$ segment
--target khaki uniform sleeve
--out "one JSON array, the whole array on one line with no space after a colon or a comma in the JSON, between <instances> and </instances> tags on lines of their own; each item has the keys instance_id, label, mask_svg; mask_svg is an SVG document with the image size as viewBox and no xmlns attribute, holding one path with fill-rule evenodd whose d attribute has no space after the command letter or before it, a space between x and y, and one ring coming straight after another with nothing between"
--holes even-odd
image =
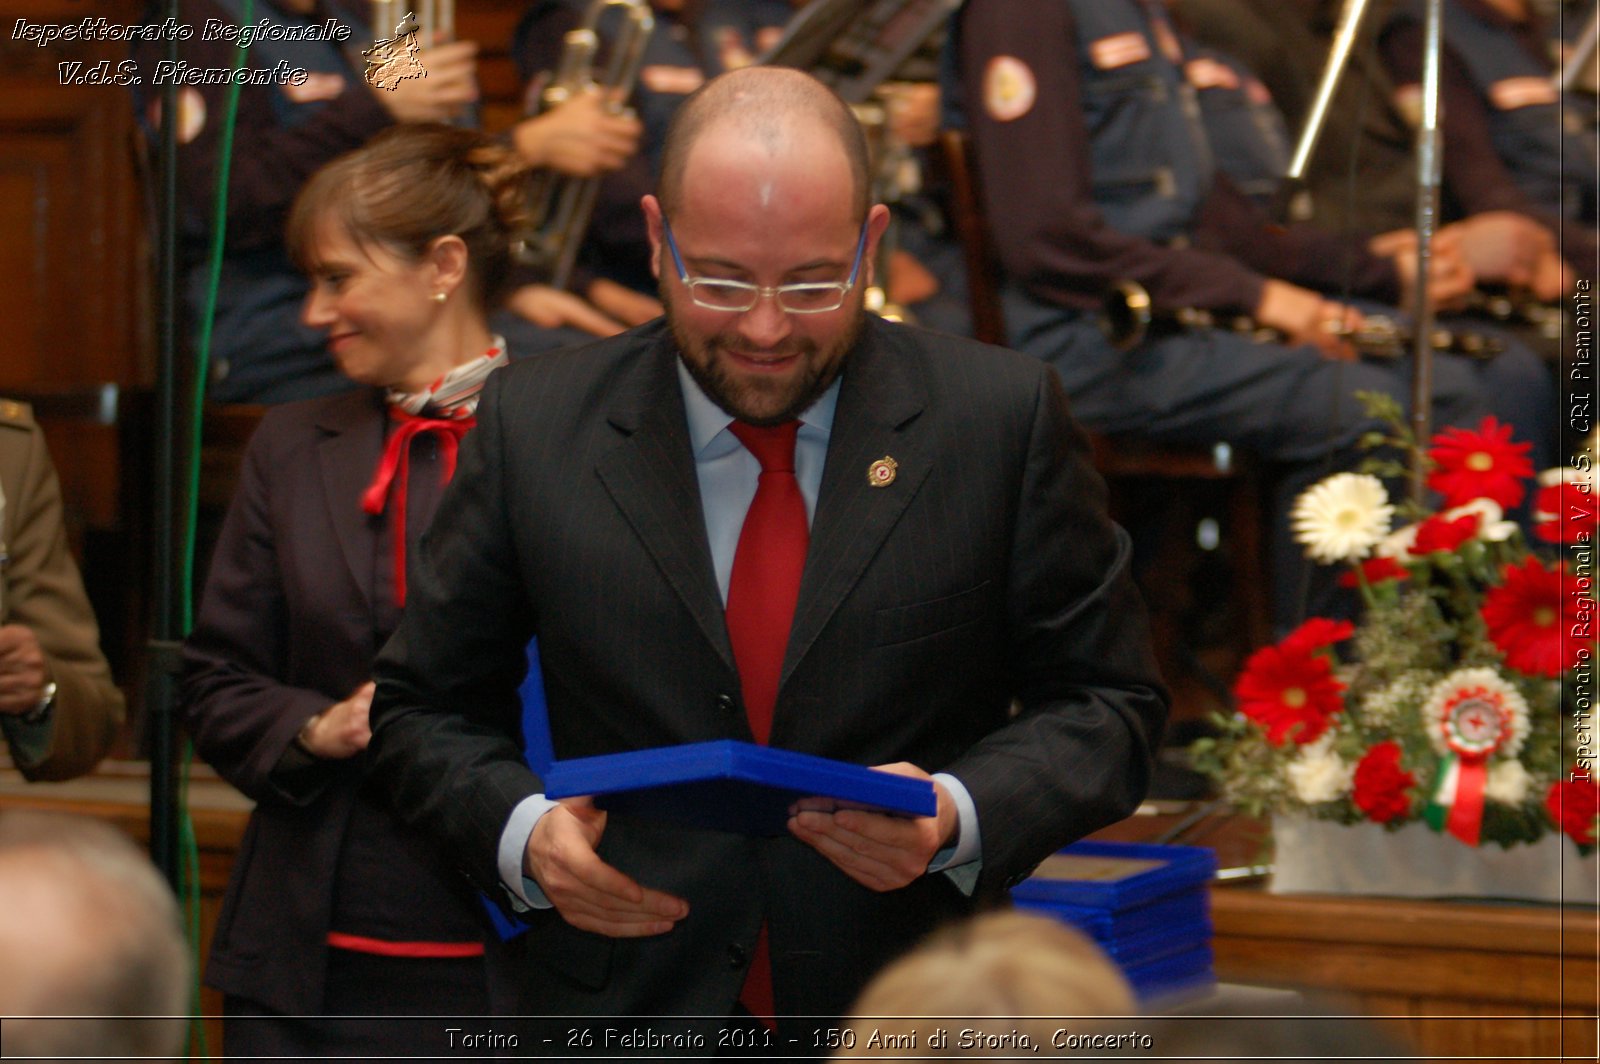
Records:
<instances>
[{"instance_id":1,"label":"khaki uniform sleeve","mask_svg":"<svg viewBox=\"0 0 1600 1064\"><path fill-rule=\"evenodd\" d=\"M0 580L0 621L30 627L38 640L57 689L55 705L46 721L31 726L16 717L0 716L0 722L16 765L29 780L61 780L86 773L104 757L124 719L125 703L99 645L99 630L66 541L59 482L40 430L25 405L0 400L0 484L5 494L3 525L7 558Z\"/></svg>"}]
</instances>

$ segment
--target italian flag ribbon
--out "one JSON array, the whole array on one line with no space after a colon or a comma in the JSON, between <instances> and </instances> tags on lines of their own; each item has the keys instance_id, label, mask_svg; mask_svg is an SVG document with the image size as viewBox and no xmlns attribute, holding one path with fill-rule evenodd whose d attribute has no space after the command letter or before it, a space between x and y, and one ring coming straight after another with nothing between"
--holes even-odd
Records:
<instances>
[{"instance_id":1,"label":"italian flag ribbon","mask_svg":"<svg viewBox=\"0 0 1600 1064\"><path fill-rule=\"evenodd\" d=\"M1447 831L1468 845L1479 845L1490 757L1507 745L1514 731L1516 709L1495 685L1460 684L1430 701L1436 743L1443 751L1432 796L1423 816L1435 831Z\"/></svg>"}]
</instances>

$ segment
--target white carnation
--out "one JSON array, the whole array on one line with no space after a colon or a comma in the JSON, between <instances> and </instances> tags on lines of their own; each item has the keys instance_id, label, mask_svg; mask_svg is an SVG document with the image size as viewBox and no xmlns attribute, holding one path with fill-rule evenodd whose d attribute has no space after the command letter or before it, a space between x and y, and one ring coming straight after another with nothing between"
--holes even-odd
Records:
<instances>
[{"instance_id":1,"label":"white carnation","mask_svg":"<svg viewBox=\"0 0 1600 1064\"><path fill-rule=\"evenodd\" d=\"M1525 801L1532 781L1531 776L1520 761L1508 760L1490 764L1484 797L1508 805L1520 805Z\"/></svg>"},{"instance_id":2,"label":"white carnation","mask_svg":"<svg viewBox=\"0 0 1600 1064\"><path fill-rule=\"evenodd\" d=\"M1354 766L1343 760L1332 750L1332 735L1326 735L1308 746L1286 767L1286 774L1297 799L1306 804L1318 804L1337 800L1350 792L1353 780Z\"/></svg>"}]
</instances>

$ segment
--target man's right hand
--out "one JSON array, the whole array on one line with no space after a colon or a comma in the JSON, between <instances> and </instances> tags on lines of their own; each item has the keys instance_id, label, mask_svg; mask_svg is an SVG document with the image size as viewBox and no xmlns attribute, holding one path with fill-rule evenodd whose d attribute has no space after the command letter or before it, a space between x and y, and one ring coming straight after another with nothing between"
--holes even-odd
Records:
<instances>
[{"instance_id":1,"label":"man's right hand","mask_svg":"<svg viewBox=\"0 0 1600 1064\"><path fill-rule=\"evenodd\" d=\"M1277 279L1267 279L1254 316L1260 324L1282 332L1289 344L1308 344L1317 348L1325 358L1351 362L1357 357L1354 349L1339 333L1358 330L1364 321L1360 312L1344 304L1325 299L1317 293Z\"/></svg>"},{"instance_id":2,"label":"man's right hand","mask_svg":"<svg viewBox=\"0 0 1600 1064\"><path fill-rule=\"evenodd\" d=\"M479 96L476 68L477 43L470 41L457 41L422 50L417 56L427 73L427 77L402 79L391 89L373 89L374 95L397 122L451 122L460 117Z\"/></svg>"},{"instance_id":3,"label":"man's right hand","mask_svg":"<svg viewBox=\"0 0 1600 1064\"><path fill-rule=\"evenodd\" d=\"M539 819L530 835L524 860L524 872L536 881L557 912L573 927L612 937L646 937L668 932L689 912L686 901L642 886L597 856L597 848L605 827L607 813L595 807L590 798L565 799Z\"/></svg>"}]
</instances>

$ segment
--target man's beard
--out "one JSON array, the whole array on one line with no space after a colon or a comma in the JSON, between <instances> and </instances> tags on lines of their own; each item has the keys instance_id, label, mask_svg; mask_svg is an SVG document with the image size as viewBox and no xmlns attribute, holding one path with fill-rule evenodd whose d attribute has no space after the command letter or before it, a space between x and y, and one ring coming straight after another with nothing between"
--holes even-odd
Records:
<instances>
[{"instance_id":1,"label":"man's beard","mask_svg":"<svg viewBox=\"0 0 1600 1064\"><path fill-rule=\"evenodd\" d=\"M860 333L864 315L859 307L855 308L848 327L824 350L812 340L792 338L767 354L798 357L799 373L792 381L764 383L758 376L738 379L728 372L728 356L721 338L698 339L688 334L676 317L670 300L664 300L666 316L686 368L708 397L725 412L740 421L759 426L776 425L792 420L808 408L831 386L843 364L845 353L854 345Z\"/></svg>"}]
</instances>

